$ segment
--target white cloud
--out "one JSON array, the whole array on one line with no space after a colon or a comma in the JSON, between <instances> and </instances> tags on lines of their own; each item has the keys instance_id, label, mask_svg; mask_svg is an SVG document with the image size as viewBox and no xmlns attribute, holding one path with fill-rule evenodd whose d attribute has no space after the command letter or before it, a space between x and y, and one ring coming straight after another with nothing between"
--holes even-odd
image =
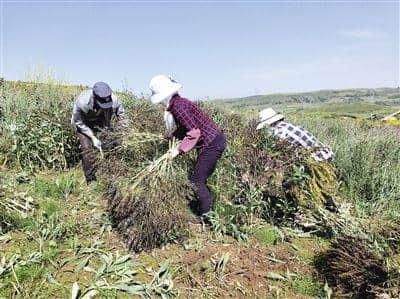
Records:
<instances>
[{"instance_id":1,"label":"white cloud","mask_svg":"<svg viewBox=\"0 0 400 299\"><path fill-rule=\"evenodd\" d=\"M368 30L364 30L356 29L354 30L345 30L337 32L339 35L351 38L368 40L373 39L378 39L384 37L384 34L382 33Z\"/></svg>"}]
</instances>

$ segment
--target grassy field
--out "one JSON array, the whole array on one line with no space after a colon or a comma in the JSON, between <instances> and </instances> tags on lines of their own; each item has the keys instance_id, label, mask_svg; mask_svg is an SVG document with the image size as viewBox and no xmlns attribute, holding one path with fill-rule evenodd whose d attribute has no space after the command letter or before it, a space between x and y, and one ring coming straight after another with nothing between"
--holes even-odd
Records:
<instances>
[{"instance_id":1,"label":"grassy field","mask_svg":"<svg viewBox=\"0 0 400 299\"><path fill-rule=\"evenodd\" d=\"M104 195L108 190L107 181L102 179L87 187L81 169L77 141L69 123L73 99L83 89L52 84L32 84L5 82L2 87L0 117L0 298L151 298L155 297L204 298L328 298L343 296L364 298L387 294L394 297L399 296L400 254L400 128L368 119L373 113L379 117L396 110L396 89L377 89L374 100L366 102L365 97L370 98L370 90L329 91L316 93L329 100L310 101L306 104L276 100L275 105L287 114L290 120L309 129L335 152L335 164L340 185L336 198L342 210L336 214L320 209L303 210L302 219L286 217L292 207L283 205L290 202L289 194L279 195L281 207L270 206L270 198L265 199L261 193L266 191L247 183L247 177L238 182L236 176L251 160L257 144L247 144L242 131L257 115L257 109L268 103L242 101L220 110L213 105L204 107L225 130L231 144L210 181L210 186L215 198L214 214L210 216L211 225L189 225L178 235L153 249L129 253L124 239L116 230ZM120 94L132 120L141 115L149 115L149 120L132 125L144 132L156 133L162 129L161 112L128 94ZM288 165L283 162L277 166L292 169L289 175L290 183L306 189L310 178L300 164ZM256 142L266 142L265 155L279 155L275 144L266 136ZM148 161L129 161L133 157L123 156L124 161L113 160L113 169L122 161L126 165L142 164ZM179 166L193 163L194 154L178 161ZM140 146L137 151L153 159L154 151L146 154L146 146ZM346 96L350 99L357 97L360 101L341 102L336 100ZM278 215L271 215L270 210L285 212ZM376 283L366 286L362 279ZM294 95L278 95L292 100ZM237 202L242 196L247 202ZM134 172L127 168L127 176ZM240 108L241 112L228 110ZM268 180L278 179L272 175Z\"/></svg>"}]
</instances>

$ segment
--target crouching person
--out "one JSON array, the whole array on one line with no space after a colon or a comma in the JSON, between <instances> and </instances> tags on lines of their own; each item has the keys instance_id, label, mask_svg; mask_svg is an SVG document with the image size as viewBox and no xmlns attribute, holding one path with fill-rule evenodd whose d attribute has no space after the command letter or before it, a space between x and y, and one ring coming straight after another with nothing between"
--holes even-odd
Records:
<instances>
[{"instance_id":1,"label":"crouching person","mask_svg":"<svg viewBox=\"0 0 400 299\"><path fill-rule=\"evenodd\" d=\"M83 169L87 184L97 179L96 178L96 169L94 164L93 147L97 148L100 152L102 149L102 145L100 140L94 135L104 128L109 129L111 128L111 118L114 113L119 119L123 121L123 125L127 126L127 120L125 117L124 109L120 101L107 84L103 82L96 82L93 88L82 92L75 101L73 108L71 123L76 130L79 138L82 156L82 161Z\"/></svg>"},{"instance_id":2,"label":"crouching person","mask_svg":"<svg viewBox=\"0 0 400 299\"><path fill-rule=\"evenodd\" d=\"M176 128L172 135L177 138L183 140L177 148L173 150L172 157L191 151L195 146L198 151L198 155L196 163L191 179L192 183L196 186L197 196L199 203L199 216L191 222L196 223L200 223L203 219L204 214L210 211L212 207L212 198L210 193L206 184L208 178L214 171L217 163L225 149L227 144L225 136L209 116L202 111L199 106L185 98L181 97L178 93L182 86L177 82L170 78L163 75L156 75L150 82L150 88L152 92L151 101L155 104L161 104L164 108L164 119L166 123L167 131Z\"/></svg>"},{"instance_id":3,"label":"crouching person","mask_svg":"<svg viewBox=\"0 0 400 299\"><path fill-rule=\"evenodd\" d=\"M284 116L276 112L270 107L259 112L259 123L256 130L259 130L268 127L272 129L275 136L293 146L297 146L305 148L311 153L311 157L317 162L322 163L328 163L327 167L334 175L334 170L331 164L334 156L333 152L325 145L319 141L317 139L313 134L301 126L295 125L287 121L284 121ZM336 204L331 196L337 189L337 183L336 176L327 174L325 179L331 182L324 184L318 184L321 190L322 196L326 201L327 208L336 209Z\"/></svg>"}]
</instances>

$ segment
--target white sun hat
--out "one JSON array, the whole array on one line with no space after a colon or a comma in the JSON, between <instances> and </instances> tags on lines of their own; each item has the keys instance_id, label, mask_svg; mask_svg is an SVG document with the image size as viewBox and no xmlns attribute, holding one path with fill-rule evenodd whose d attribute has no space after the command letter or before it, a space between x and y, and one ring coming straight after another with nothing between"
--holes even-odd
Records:
<instances>
[{"instance_id":1,"label":"white sun hat","mask_svg":"<svg viewBox=\"0 0 400 299\"><path fill-rule=\"evenodd\" d=\"M258 130L263 128L268 125L268 126L280 120L284 119L284 116L281 114L279 114L271 108L266 108L259 112L259 123L256 129Z\"/></svg>"},{"instance_id":2,"label":"white sun hat","mask_svg":"<svg viewBox=\"0 0 400 299\"><path fill-rule=\"evenodd\" d=\"M149 85L150 89L152 93L151 98L151 102L154 104L160 103L167 99L178 92L182 87L182 85L170 77L168 77L164 75L157 75L152 78Z\"/></svg>"}]
</instances>

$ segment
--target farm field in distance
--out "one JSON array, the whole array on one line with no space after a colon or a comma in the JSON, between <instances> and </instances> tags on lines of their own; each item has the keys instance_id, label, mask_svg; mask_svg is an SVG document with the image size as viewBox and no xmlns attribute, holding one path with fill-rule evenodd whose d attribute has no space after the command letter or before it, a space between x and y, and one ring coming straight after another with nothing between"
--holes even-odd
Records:
<instances>
[{"instance_id":1,"label":"farm field in distance","mask_svg":"<svg viewBox=\"0 0 400 299\"><path fill-rule=\"evenodd\" d=\"M0 108L0 298L192 298L336 298L342 296L349 298L399 298L400 289L400 122L381 123L380 118L400 110L400 92L398 88L330 90L302 93L259 96L237 99L208 101L202 104L221 127L227 129L229 148L208 183L216 201L210 225L191 225L173 236L169 236L153 249L130 253L110 216L107 198L110 183L103 175L93 184L87 186L82 172L77 138L70 125L71 110L74 99L84 87L53 84L1 81ZM279 146L266 137L265 155L271 154L283 170L280 182L278 172L272 167L270 191L252 184L240 173L251 159L251 154L244 160L237 159L239 153L251 153L251 146L246 143L245 129L252 126L259 110L270 106L285 114L289 120L310 130L320 140L332 148L339 188L335 197L340 204L337 214L321 208L303 208L291 192L295 190L312 202L314 194L308 186L313 177L307 170L306 159L293 160L293 166L280 159ZM128 92L120 92L120 96L131 121L131 129L144 133L161 134L163 124L161 111ZM139 152L149 160L137 161L137 169L129 170L134 174L153 158L144 145ZM177 166L189 174L192 164L183 169L183 161L193 161L196 157L192 154L178 159ZM281 184L288 181L297 189L284 189ZM133 163L128 156L120 156L121 163ZM150 116L141 123L134 122L144 115ZM269 192L274 188L276 201ZM158 119L159 123L152 125L151 121Z\"/></svg>"}]
</instances>

